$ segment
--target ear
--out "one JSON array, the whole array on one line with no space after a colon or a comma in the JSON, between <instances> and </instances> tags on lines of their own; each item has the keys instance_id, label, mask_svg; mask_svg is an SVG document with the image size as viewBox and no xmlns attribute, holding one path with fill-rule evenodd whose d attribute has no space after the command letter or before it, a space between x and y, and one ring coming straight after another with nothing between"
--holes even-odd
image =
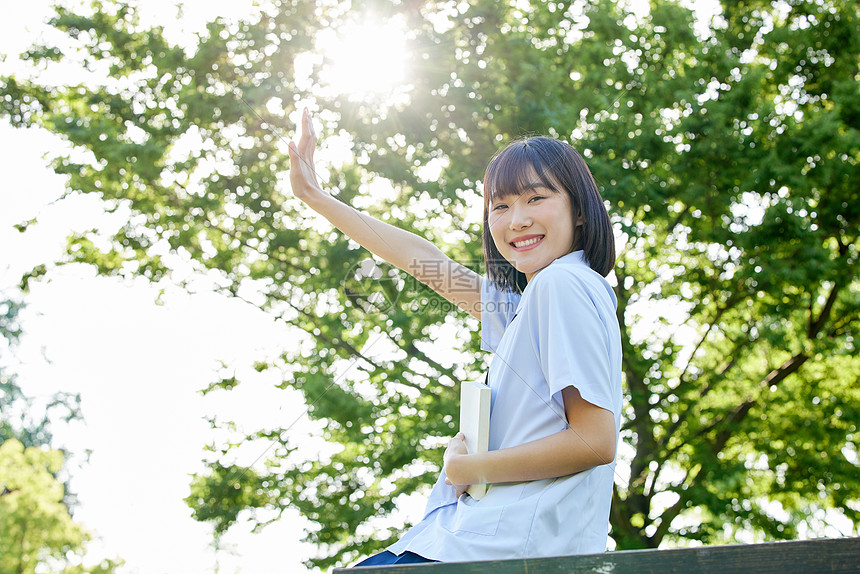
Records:
<instances>
[{"instance_id":1,"label":"ear","mask_svg":"<svg viewBox=\"0 0 860 574\"><path fill-rule=\"evenodd\" d=\"M576 227L582 226L584 223L584 217L580 214L577 218L575 226Z\"/></svg>"}]
</instances>

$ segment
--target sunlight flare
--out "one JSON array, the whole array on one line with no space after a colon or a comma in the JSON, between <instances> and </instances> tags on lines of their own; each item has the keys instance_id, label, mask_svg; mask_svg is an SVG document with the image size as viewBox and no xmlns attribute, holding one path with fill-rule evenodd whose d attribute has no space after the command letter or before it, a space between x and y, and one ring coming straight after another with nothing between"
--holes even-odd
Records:
<instances>
[{"instance_id":1,"label":"sunlight flare","mask_svg":"<svg viewBox=\"0 0 860 574\"><path fill-rule=\"evenodd\" d=\"M405 88L408 55L406 45L406 32L401 21L394 19L385 21L369 18L362 21L348 23L336 30L325 30L318 36L318 47L327 59L319 80L336 93L348 95L350 99L361 100L384 98L395 94Z\"/></svg>"}]
</instances>

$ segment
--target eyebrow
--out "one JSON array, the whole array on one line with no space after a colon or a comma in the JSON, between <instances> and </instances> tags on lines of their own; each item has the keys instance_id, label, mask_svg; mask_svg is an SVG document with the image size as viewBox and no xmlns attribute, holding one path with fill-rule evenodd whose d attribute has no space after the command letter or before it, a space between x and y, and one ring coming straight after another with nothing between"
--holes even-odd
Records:
<instances>
[{"instance_id":1,"label":"eyebrow","mask_svg":"<svg viewBox=\"0 0 860 574\"><path fill-rule=\"evenodd\" d=\"M535 181L523 187L520 191L521 194L534 189L547 189L551 191L556 191L547 185L540 181Z\"/></svg>"}]
</instances>

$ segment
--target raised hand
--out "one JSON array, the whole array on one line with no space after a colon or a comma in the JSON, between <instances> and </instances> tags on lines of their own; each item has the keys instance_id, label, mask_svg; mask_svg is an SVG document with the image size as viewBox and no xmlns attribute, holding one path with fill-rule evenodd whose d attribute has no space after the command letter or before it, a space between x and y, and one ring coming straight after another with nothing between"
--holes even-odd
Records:
<instances>
[{"instance_id":1,"label":"raised hand","mask_svg":"<svg viewBox=\"0 0 860 574\"><path fill-rule=\"evenodd\" d=\"M292 190L296 197L307 203L321 196L326 195L318 181L314 165L314 156L317 139L309 110L305 108L302 116L301 127L301 134L298 144L291 141L289 145L290 165L290 178Z\"/></svg>"},{"instance_id":2,"label":"raised hand","mask_svg":"<svg viewBox=\"0 0 860 574\"><path fill-rule=\"evenodd\" d=\"M291 188L295 196L326 219L339 230L358 244L397 267L409 273L476 318L481 320L480 301L481 277L466 267L454 261L424 238L376 219L351 207L325 191L318 180L314 165L314 156L317 139L310 112L305 108L301 122L301 133L297 143L289 142Z\"/></svg>"}]
</instances>

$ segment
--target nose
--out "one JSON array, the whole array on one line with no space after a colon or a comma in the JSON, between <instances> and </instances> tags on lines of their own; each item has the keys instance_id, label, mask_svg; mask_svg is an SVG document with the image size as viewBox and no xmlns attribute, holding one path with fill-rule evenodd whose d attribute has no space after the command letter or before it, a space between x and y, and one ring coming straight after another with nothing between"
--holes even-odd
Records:
<instances>
[{"instance_id":1,"label":"nose","mask_svg":"<svg viewBox=\"0 0 860 574\"><path fill-rule=\"evenodd\" d=\"M526 209L518 205L520 201L515 201L510 209L511 213L510 225L510 229L515 231L524 229L531 225L531 220Z\"/></svg>"}]
</instances>

